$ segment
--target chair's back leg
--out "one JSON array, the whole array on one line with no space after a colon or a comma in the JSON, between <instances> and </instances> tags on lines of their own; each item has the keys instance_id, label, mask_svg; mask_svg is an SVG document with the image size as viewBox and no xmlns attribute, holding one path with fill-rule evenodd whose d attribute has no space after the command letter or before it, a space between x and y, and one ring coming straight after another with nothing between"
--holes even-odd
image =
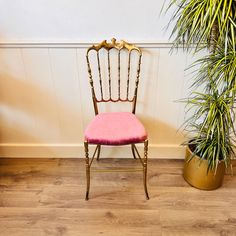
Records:
<instances>
[{"instance_id":1,"label":"chair's back leg","mask_svg":"<svg viewBox=\"0 0 236 236\"><path fill-rule=\"evenodd\" d=\"M134 144L131 144L131 148L134 160L135 159L137 159L134 148Z\"/></svg>"},{"instance_id":2,"label":"chair's back leg","mask_svg":"<svg viewBox=\"0 0 236 236\"><path fill-rule=\"evenodd\" d=\"M146 196L147 199L149 199L149 196L147 188L147 166L148 150L148 140L145 140L144 145L144 154L143 169L143 177L144 189Z\"/></svg>"},{"instance_id":3,"label":"chair's back leg","mask_svg":"<svg viewBox=\"0 0 236 236\"><path fill-rule=\"evenodd\" d=\"M98 147L97 155L97 159L98 161L100 157L101 145L97 145Z\"/></svg>"}]
</instances>

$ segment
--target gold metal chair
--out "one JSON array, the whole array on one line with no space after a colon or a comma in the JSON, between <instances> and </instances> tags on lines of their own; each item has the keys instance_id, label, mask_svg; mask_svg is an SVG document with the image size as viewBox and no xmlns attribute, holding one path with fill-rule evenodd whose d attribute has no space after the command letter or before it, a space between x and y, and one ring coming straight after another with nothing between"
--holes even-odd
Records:
<instances>
[{"instance_id":1,"label":"gold metal chair","mask_svg":"<svg viewBox=\"0 0 236 236\"><path fill-rule=\"evenodd\" d=\"M84 143L85 153L87 186L85 200L89 199L91 165L95 157L99 160L101 148L102 145L110 145L114 146L125 145L131 145L131 148L134 159L138 157L142 165L142 168L138 170L143 172L143 182L146 198L149 199L147 187L147 175L148 141L147 134L142 124L135 115L138 88L139 82L141 62L142 53L140 49L134 45L126 42L122 40L118 42L113 38L109 44L106 40L97 45L94 45L88 48L86 56L88 69L89 81L91 88L92 97L95 114L95 117L88 126L85 132L85 139ZM117 112L99 113L98 106L102 103L106 103L109 102L115 102L132 103L132 112ZM131 69L132 57L135 52L136 56L136 61L135 78L133 81L133 91L131 95ZM125 82L121 80L122 74L121 69L124 63L121 63L122 53L126 54L127 70ZM144 156L142 159L135 144L142 143L144 144ZM89 145L97 145L90 161L89 159ZM104 54L106 59L106 63L102 62L101 50ZM115 51L116 62L114 62L114 56L111 60L111 52ZM115 79L114 77L116 77L116 89L112 88L114 87L112 83ZM95 78L96 76L98 89L95 88ZM116 68L116 76L114 76L113 77L114 68ZM116 98L112 95L115 90L116 92ZM106 76L102 69L106 68ZM105 89L105 83L107 86ZM106 78L106 83L104 82Z\"/></svg>"}]
</instances>

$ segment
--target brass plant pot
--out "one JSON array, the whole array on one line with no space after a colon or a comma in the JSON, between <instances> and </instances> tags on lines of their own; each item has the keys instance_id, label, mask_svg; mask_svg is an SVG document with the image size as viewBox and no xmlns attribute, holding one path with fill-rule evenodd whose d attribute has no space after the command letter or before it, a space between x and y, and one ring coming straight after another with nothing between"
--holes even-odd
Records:
<instances>
[{"instance_id":1,"label":"brass plant pot","mask_svg":"<svg viewBox=\"0 0 236 236\"><path fill-rule=\"evenodd\" d=\"M188 161L192 154L192 152L188 146L186 150L186 155L183 174L184 179L192 186L199 189L206 190L213 190L219 188L222 184L225 172L225 166L224 162L220 162L218 165L216 173L215 174L215 170L209 170L207 174L207 169L208 165L207 160L201 160L199 156L195 155L192 159L192 160Z\"/></svg>"}]
</instances>

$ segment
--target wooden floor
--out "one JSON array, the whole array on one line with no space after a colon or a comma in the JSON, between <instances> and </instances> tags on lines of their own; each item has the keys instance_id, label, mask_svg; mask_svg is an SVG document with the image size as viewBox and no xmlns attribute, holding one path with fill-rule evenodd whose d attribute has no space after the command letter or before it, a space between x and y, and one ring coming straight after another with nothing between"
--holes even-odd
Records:
<instances>
[{"instance_id":1,"label":"wooden floor","mask_svg":"<svg viewBox=\"0 0 236 236\"><path fill-rule=\"evenodd\" d=\"M182 178L182 170L183 162L179 160L150 160L148 176L150 200L145 199L142 182L142 176L141 172L127 173L92 173L90 201L84 201L85 189L84 161L80 159L6 159L2 158L0 162L0 235L6 236L17 235L28 236L49 235L75 235L79 236L88 235L120 235L124 236L141 235L153 236L164 235L202 235L206 236L215 235L236 235L236 176L226 175L223 186L219 189L214 191L200 191L189 186ZM109 163L115 166L126 166L139 165L138 161L125 159L102 159L98 162L94 161L95 166L105 166Z\"/></svg>"}]
</instances>

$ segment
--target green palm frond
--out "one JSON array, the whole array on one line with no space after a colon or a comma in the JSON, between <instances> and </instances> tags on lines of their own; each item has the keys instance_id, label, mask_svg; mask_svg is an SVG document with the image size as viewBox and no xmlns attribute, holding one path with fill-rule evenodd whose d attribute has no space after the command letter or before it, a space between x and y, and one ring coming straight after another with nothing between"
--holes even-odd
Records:
<instances>
[{"instance_id":1,"label":"green palm frond","mask_svg":"<svg viewBox=\"0 0 236 236\"><path fill-rule=\"evenodd\" d=\"M193 84L194 86L198 86L204 82L205 84L211 77L216 87L223 89L231 90L235 88L236 86L236 57L233 43L231 40L228 44L228 48L226 52L224 48L217 46L214 53L208 55L198 60L194 63L196 67L199 67L198 73Z\"/></svg>"},{"instance_id":2,"label":"green palm frond","mask_svg":"<svg viewBox=\"0 0 236 236\"><path fill-rule=\"evenodd\" d=\"M177 7L172 17L171 21L175 22L175 25L173 29L171 34L174 38L174 46L177 47L180 45L187 49L193 47L197 50L207 47L210 48L212 41L216 40L216 44L220 43L224 43L228 41L227 38L231 38L234 42L235 38L236 18L235 12L236 12L235 0L179 0L171 0L171 1L167 9L173 7ZM214 24L216 29L215 35L212 35L212 31Z\"/></svg>"},{"instance_id":3,"label":"green palm frond","mask_svg":"<svg viewBox=\"0 0 236 236\"><path fill-rule=\"evenodd\" d=\"M209 169L214 169L217 164L217 160L224 160L227 166L229 162L229 158L234 152L232 147L234 146L232 137L235 133L234 128L234 124L232 116L233 110L233 103L232 98L229 93L229 91L223 91L220 95L216 92L208 93L194 93L192 97L187 100L187 104L194 110L193 115L189 119L187 126L194 134L192 138L188 144L192 144L194 142L196 147L195 152L197 154L203 159L207 159L209 164Z\"/></svg>"}]
</instances>

